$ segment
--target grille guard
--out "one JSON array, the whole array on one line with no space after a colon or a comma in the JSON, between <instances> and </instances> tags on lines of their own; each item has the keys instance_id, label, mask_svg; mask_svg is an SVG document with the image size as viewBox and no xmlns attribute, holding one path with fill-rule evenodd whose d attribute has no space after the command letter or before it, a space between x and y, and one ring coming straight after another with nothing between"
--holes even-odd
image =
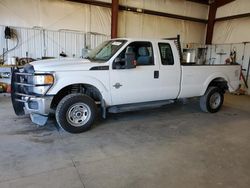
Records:
<instances>
[{"instance_id":1,"label":"grille guard","mask_svg":"<svg viewBox=\"0 0 250 188\"><path fill-rule=\"evenodd\" d=\"M16 77L16 73L20 71L18 69L14 69L12 72L11 85L11 98L13 107L16 115L20 116L25 114L24 107L24 103L22 102L19 101L22 100L21 96L17 95L16 96L17 88L15 85Z\"/></svg>"},{"instance_id":2,"label":"grille guard","mask_svg":"<svg viewBox=\"0 0 250 188\"><path fill-rule=\"evenodd\" d=\"M51 86L49 87L53 86L49 84L33 84L31 80L33 80L32 77L38 75L52 75L48 73L33 73L35 72L33 66L29 64L28 64L23 68L17 68L13 69L12 73L11 82L11 98L13 107L16 115L21 116L21 115L25 115L25 109L24 111L25 104L31 98L43 97L46 93L41 95L42 94L36 94L30 91L32 87L47 86Z\"/></svg>"}]
</instances>

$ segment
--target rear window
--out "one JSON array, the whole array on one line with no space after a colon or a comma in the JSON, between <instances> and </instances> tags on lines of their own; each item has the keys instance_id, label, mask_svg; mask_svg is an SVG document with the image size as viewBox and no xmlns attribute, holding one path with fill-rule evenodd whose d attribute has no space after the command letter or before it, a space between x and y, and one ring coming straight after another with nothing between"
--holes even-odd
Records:
<instances>
[{"instance_id":1,"label":"rear window","mask_svg":"<svg viewBox=\"0 0 250 188\"><path fill-rule=\"evenodd\" d=\"M174 59L172 51L170 44L166 43L158 43L159 50L160 52L162 65L174 65Z\"/></svg>"}]
</instances>

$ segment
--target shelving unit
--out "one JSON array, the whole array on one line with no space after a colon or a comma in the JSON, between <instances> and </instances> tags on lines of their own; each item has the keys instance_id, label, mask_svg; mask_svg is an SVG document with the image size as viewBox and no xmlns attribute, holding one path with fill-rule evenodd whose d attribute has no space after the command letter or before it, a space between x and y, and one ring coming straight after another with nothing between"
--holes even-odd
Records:
<instances>
[{"instance_id":1,"label":"shelving unit","mask_svg":"<svg viewBox=\"0 0 250 188\"><path fill-rule=\"evenodd\" d=\"M8 65L3 65L1 66L0 67L0 82L8 84L12 83L11 82L11 72L14 67L12 64L12 66ZM9 73L10 75L10 77L8 78L3 78L1 77L2 73Z\"/></svg>"}]
</instances>

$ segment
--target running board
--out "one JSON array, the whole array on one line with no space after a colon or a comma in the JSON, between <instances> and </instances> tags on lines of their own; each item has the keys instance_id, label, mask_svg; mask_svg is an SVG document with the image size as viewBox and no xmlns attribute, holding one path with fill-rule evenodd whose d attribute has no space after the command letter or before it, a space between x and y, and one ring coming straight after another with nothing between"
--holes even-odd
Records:
<instances>
[{"instance_id":1,"label":"running board","mask_svg":"<svg viewBox=\"0 0 250 188\"><path fill-rule=\"evenodd\" d=\"M119 113L123 112L134 111L148 109L160 107L165 105L170 104L176 102L173 100L165 100L163 101L157 101L149 102L137 103L121 105L113 106L109 108L108 107L108 112L111 113Z\"/></svg>"}]
</instances>

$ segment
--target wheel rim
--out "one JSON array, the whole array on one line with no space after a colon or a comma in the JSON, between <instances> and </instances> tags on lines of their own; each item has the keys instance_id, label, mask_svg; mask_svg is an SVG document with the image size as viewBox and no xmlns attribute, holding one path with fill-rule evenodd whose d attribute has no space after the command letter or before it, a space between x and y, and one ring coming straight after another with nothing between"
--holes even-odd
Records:
<instances>
[{"instance_id":1,"label":"wheel rim","mask_svg":"<svg viewBox=\"0 0 250 188\"><path fill-rule=\"evenodd\" d=\"M86 124L89 120L91 116L91 111L89 107L84 103L76 103L69 107L69 108L66 114L66 118L68 122L69 123L73 126L76 127L80 127Z\"/></svg>"},{"instance_id":2,"label":"wheel rim","mask_svg":"<svg viewBox=\"0 0 250 188\"><path fill-rule=\"evenodd\" d=\"M220 105L221 101L221 97L220 93L216 92L217 93L212 94L209 101L210 107L213 109L217 109Z\"/></svg>"}]
</instances>

